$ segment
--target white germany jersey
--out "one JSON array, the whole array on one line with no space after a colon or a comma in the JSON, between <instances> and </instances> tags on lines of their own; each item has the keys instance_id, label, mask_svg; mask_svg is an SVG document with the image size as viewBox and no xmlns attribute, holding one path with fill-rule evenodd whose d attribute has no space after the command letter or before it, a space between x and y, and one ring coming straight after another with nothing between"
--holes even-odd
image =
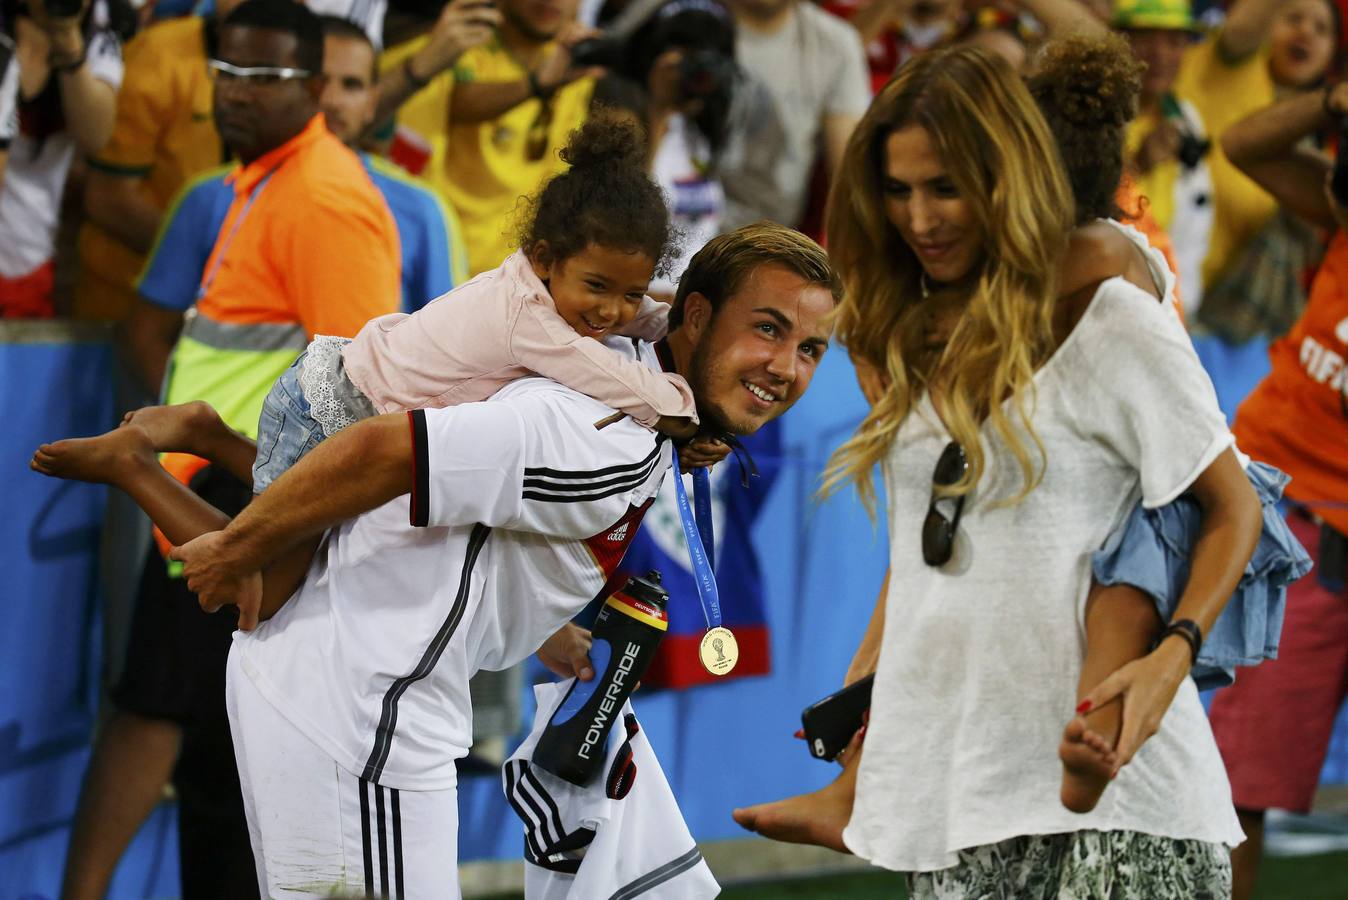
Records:
<instances>
[{"instance_id":1,"label":"white germany jersey","mask_svg":"<svg viewBox=\"0 0 1348 900\"><path fill-rule=\"evenodd\" d=\"M721 891L690 833L649 741L641 730L629 700L609 733L605 765L592 785L575 786L528 762L546 724L574 679L562 682L534 686L538 710L531 733L504 765L503 784L508 801L524 823L525 900L631 900L703 900L717 896Z\"/></svg>"},{"instance_id":2,"label":"white germany jersey","mask_svg":"<svg viewBox=\"0 0 1348 900\"><path fill-rule=\"evenodd\" d=\"M471 744L470 676L480 669L502 670L522 660L601 592L671 464L672 448L664 439L627 418L596 429L614 410L550 380L534 377L510 383L489 401L408 413L414 439L414 486L410 501L403 497L330 531L300 591L272 618L250 633L234 634L243 669L276 708L345 769L380 786L405 790L440 790L455 784L455 762ZM608 345L658 368L653 349L622 338Z\"/></svg>"}]
</instances>

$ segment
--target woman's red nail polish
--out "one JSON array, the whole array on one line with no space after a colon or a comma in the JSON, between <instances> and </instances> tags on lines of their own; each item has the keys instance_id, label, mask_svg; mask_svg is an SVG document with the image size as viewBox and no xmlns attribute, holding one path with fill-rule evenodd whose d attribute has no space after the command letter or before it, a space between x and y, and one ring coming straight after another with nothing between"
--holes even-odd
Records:
<instances>
[{"instance_id":1,"label":"woman's red nail polish","mask_svg":"<svg viewBox=\"0 0 1348 900\"><path fill-rule=\"evenodd\" d=\"M1093 705L1091 700L1083 700L1076 708L1076 712L1079 714L1083 714L1089 712Z\"/></svg>"},{"instance_id":2,"label":"woman's red nail polish","mask_svg":"<svg viewBox=\"0 0 1348 900\"><path fill-rule=\"evenodd\" d=\"M804 739L805 735L803 729L798 729L792 736L799 739Z\"/></svg>"}]
</instances>

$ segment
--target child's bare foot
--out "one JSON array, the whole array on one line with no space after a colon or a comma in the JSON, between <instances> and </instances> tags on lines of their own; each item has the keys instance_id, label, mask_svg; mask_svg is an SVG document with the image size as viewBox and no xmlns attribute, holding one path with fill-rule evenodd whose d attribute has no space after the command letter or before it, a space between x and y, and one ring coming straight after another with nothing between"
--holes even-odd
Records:
<instances>
[{"instance_id":1,"label":"child's bare foot","mask_svg":"<svg viewBox=\"0 0 1348 900\"><path fill-rule=\"evenodd\" d=\"M41 445L32 457L30 469L49 476L98 483L118 484L121 478L141 464L157 465L154 446L144 431L138 428L119 428L96 437L69 439Z\"/></svg>"},{"instance_id":2,"label":"child's bare foot","mask_svg":"<svg viewBox=\"0 0 1348 900\"><path fill-rule=\"evenodd\" d=\"M1095 808L1111 779L1116 763L1116 755L1109 741L1089 727L1084 717L1078 715L1067 724L1059 750L1059 755L1063 765L1063 776L1060 796L1064 806L1073 812L1086 813Z\"/></svg>"},{"instance_id":3,"label":"child's bare foot","mask_svg":"<svg viewBox=\"0 0 1348 900\"><path fill-rule=\"evenodd\" d=\"M719 439L705 435L700 435L694 439L678 448L680 470L686 472L694 468L709 467L723 460L731 451L730 445Z\"/></svg>"},{"instance_id":4,"label":"child's bare foot","mask_svg":"<svg viewBox=\"0 0 1348 900\"><path fill-rule=\"evenodd\" d=\"M144 432L157 452L185 452L209 458L210 453L221 437L231 435L230 431L214 408L201 400L169 406L151 406L131 411L123 418L120 427L136 427Z\"/></svg>"},{"instance_id":5,"label":"child's bare foot","mask_svg":"<svg viewBox=\"0 0 1348 900\"><path fill-rule=\"evenodd\" d=\"M843 853L851 853L843 842L842 833L852 814L854 780L849 784L845 775L836 781L817 791L772 802L734 810L732 814L736 822L746 829L777 841L817 845Z\"/></svg>"}]
</instances>

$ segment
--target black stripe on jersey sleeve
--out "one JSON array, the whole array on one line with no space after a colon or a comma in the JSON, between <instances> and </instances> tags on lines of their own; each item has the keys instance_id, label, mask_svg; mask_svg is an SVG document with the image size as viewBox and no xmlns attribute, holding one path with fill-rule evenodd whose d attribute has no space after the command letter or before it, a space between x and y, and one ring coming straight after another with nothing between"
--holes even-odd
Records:
<instances>
[{"instance_id":1,"label":"black stripe on jersey sleeve","mask_svg":"<svg viewBox=\"0 0 1348 900\"><path fill-rule=\"evenodd\" d=\"M523 493L523 499L545 502L570 503L595 501L602 499L634 489L646 479L640 478L628 484L624 484L599 492L584 494L558 495L529 491Z\"/></svg>"},{"instance_id":2,"label":"black stripe on jersey sleeve","mask_svg":"<svg viewBox=\"0 0 1348 900\"><path fill-rule=\"evenodd\" d=\"M362 774L365 779L377 783L388 758L397 724L397 709L401 696L416 682L427 677L437 664L451 640L464 614L470 589L473 569L491 531L489 527L479 524L474 527L468 539L456 597L448 615L411 672L394 680L383 698L381 717L377 727L373 747Z\"/></svg>"},{"instance_id":3,"label":"black stripe on jersey sleeve","mask_svg":"<svg viewBox=\"0 0 1348 900\"><path fill-rule=\"evenodd\" d=\"M538 489L572 493L596 490L619 484L631 483L634 479L638 483L645 478L660 460L656 459L650 461L643 469L598 481L572 482L540 477L526 476L523 481L523 488L528 489Z\"/></svg>"},{"instance_id":4,"label":"black stripe on jersey sleeve","mask_svg":"<svg viewBox=\"0 0 1348 900\"><path fill-rule=\"evenodd\" d=\"M608 900L629 900L649 891L655 887L672 879L697 865L703 859L699 850L695 845L691 850L622 887L611 896Z\"/></svg>"},{"instance_id":5,"label":"black stripe on jersey sleeve","mask_svg":"<svg viewBox=\"0 0 1348 900\"><path fill-rule=\"evenodd\" d=\"M414 527L425 527L429 520L429 469L427 428L425 418L425 411L420 409L408 411L412 439L412 489L409 510L410 524Z\"/></svg>"},{"instance_id":6,"label":"black stripe on jersey sleeve","mask_svg":"<svg viewBox=\"0 0 1348 900\"><path fill-rule=\"evenodd\" d=\"M649 455L639 462L617 465L591 470L562 470L545 467L526 467L524 471L526 479L534 477L569 480L588 480L637 471L646 466L659 456L663 440L662 436L657 435L654 448Z\"/></svg>"},{"instance_id":7,"label":"black stripe on jersey sleeve","mask_svg":"<svg viewBox=\"0 0 1348 900\"><path fill-rule=\"evenodd\" d=\"M628 490L634 489L646 481L660 462L658 458L649 463L645 469L617 479L612 479L592 484L564 485L538 480L525 480L522 498L549 502L580 502L601 499Z\"/></svg>"}]
</instances>

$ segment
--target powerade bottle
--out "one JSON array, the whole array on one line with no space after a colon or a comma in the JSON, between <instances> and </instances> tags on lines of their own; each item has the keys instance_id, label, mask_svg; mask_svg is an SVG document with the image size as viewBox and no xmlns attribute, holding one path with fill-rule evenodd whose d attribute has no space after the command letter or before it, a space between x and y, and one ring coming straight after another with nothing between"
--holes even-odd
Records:
<instances>
[{"instance_id":1,"label":"powerade bottle","mask_svg":"<svg viewBox=\"0 0 1348 900\"><path fill-rule=\"evenodd\" d=\"M593 624L590 657L596 676L587 683L576 679L535 746L532 763L577 786L587 785L597 776L605 760L608 730L619 718L624 703L646 671L668 627L667 606L668 594L660 585L660 572L652 570L644 577L631 577L624 587L608 598Z\"/></svg>"}]
</instances>

